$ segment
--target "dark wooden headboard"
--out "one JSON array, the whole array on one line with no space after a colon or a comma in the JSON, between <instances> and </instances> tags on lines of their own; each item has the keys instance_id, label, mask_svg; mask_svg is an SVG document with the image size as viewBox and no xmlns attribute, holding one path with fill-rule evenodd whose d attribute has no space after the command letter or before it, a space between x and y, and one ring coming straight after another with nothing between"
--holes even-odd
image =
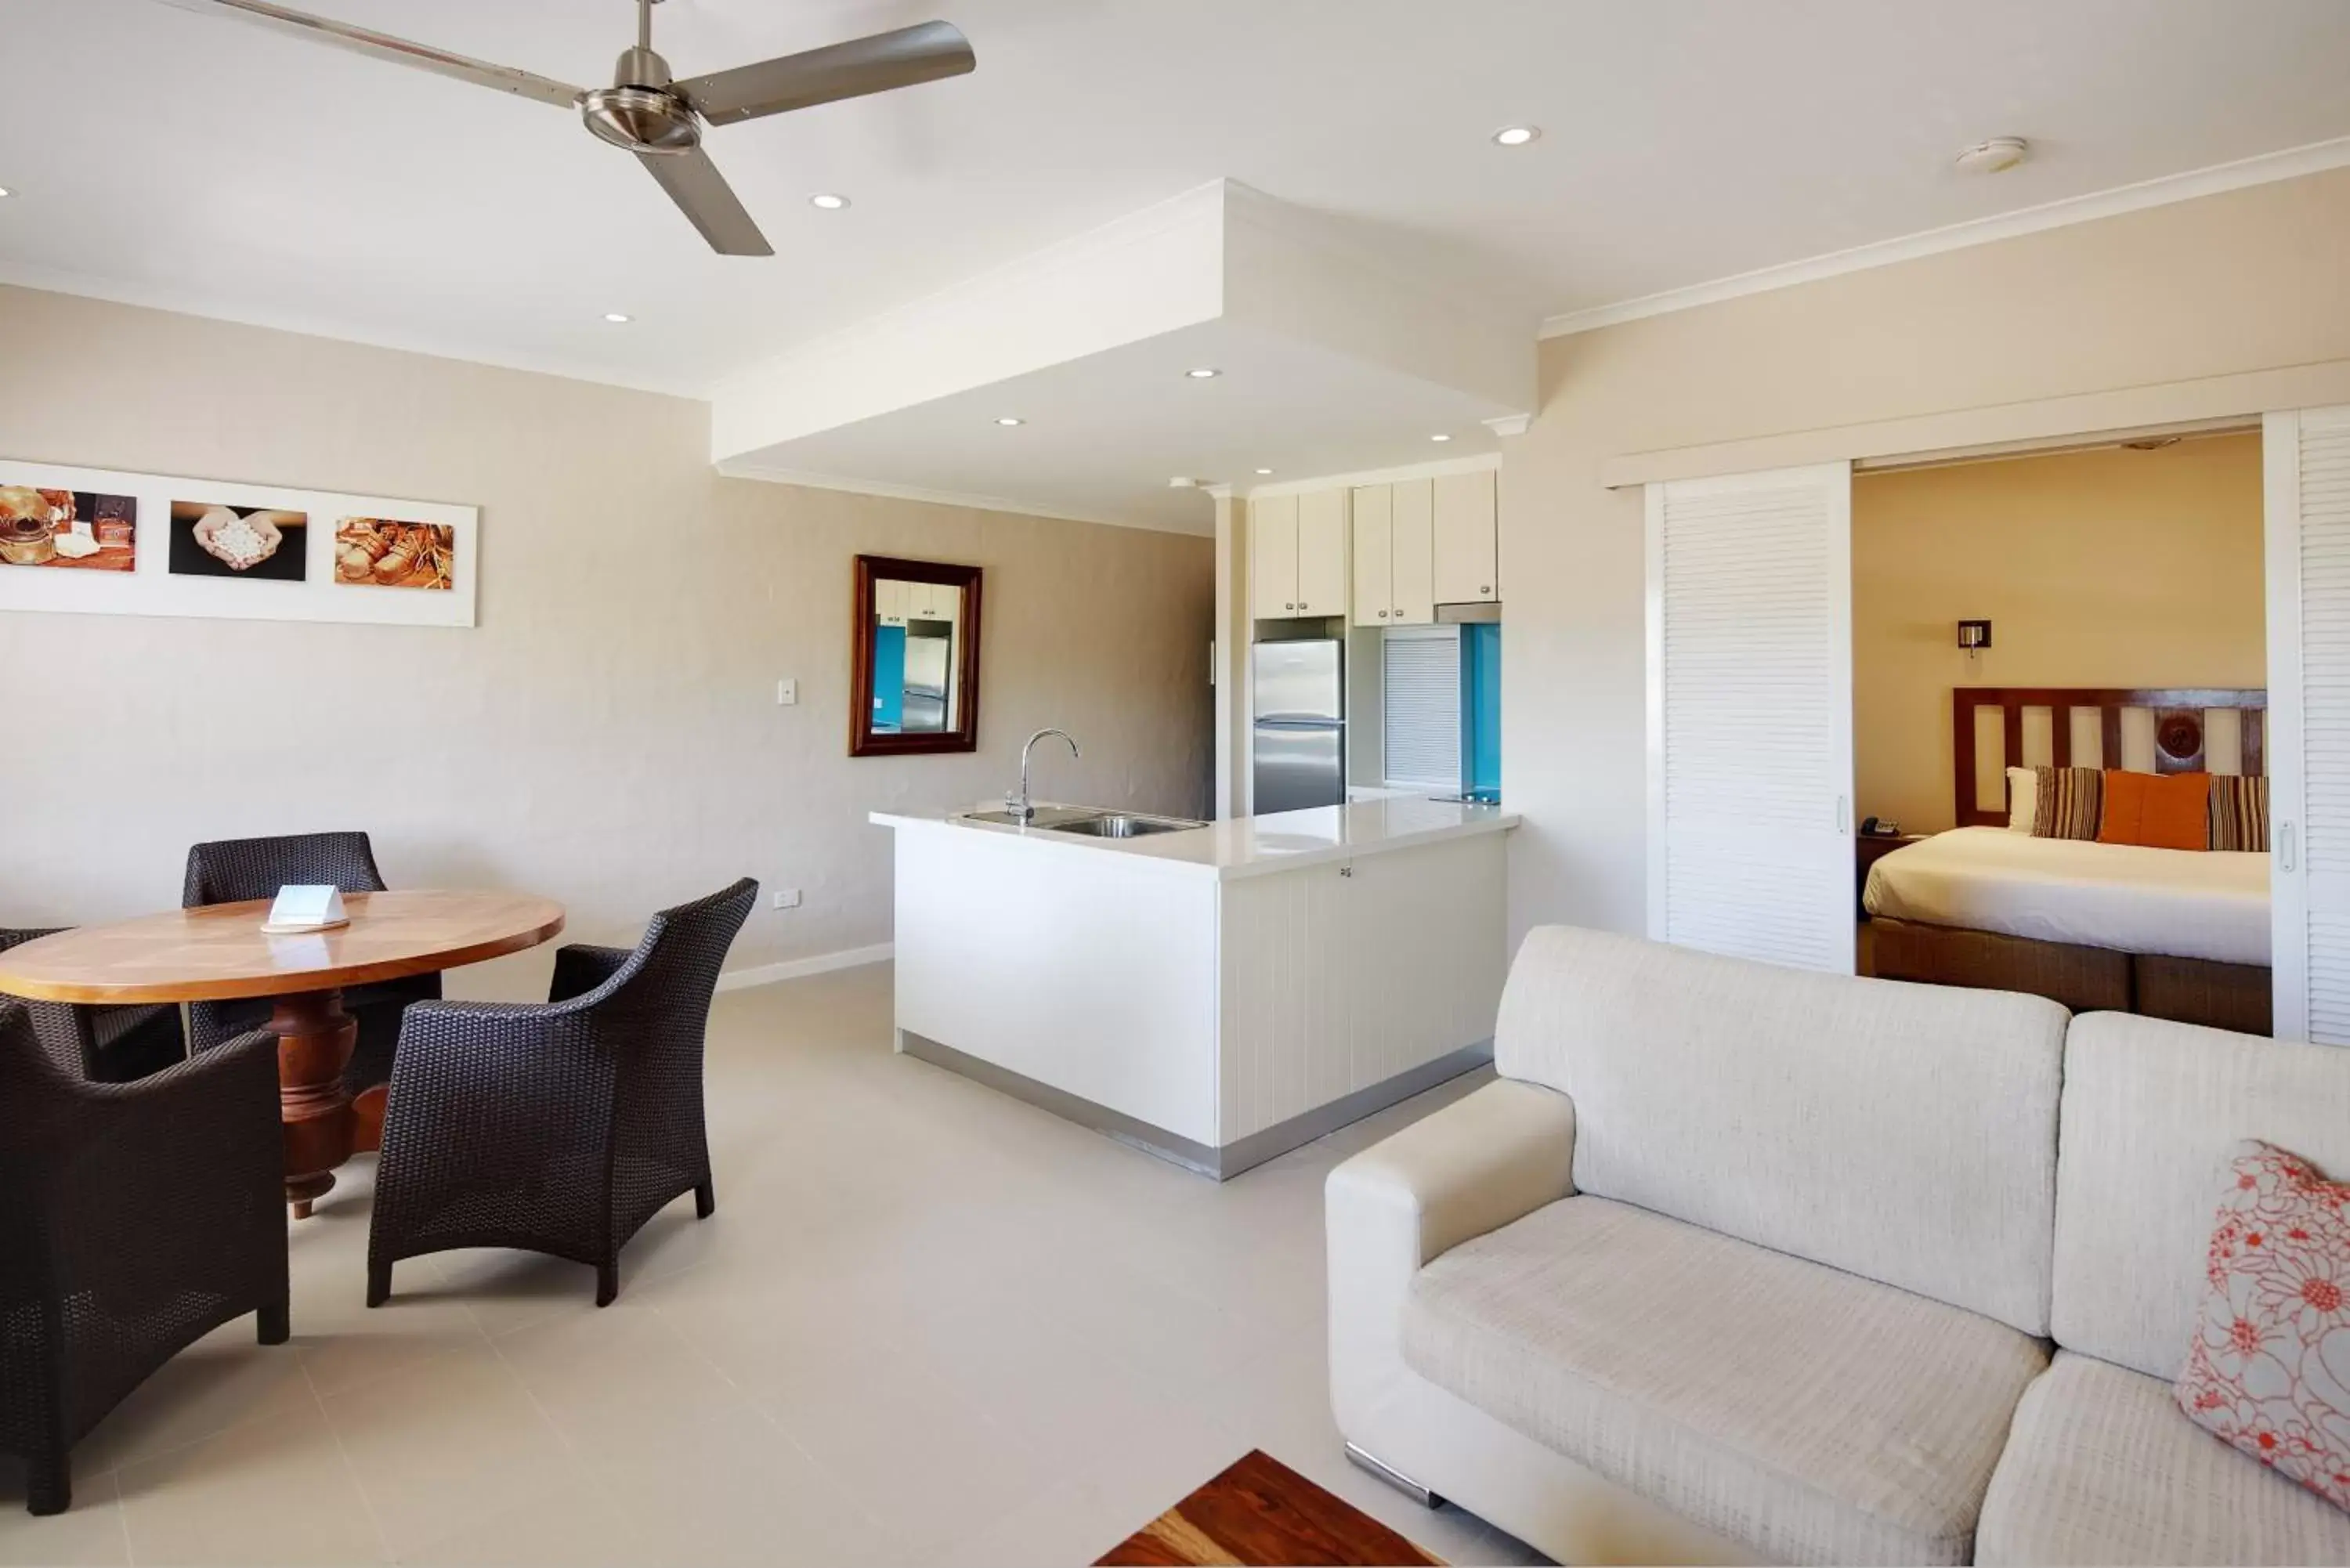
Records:
<instances>
[{"instance_id":1,"label":"dark wooden headboard","mask_svg":"<svg viewBox=\"0 0 2350 1568\"><path fill-rule=\"evenodd\" d=\"M2072 711L2092 707L2100 712L2101 767L2121 766L2123 711L2131 708L2150 710L2154 715L2156 771L2166 774L2205 770L2205 712L2216 709L2241 710L2241 772L2249 774L2263 774L2265 689L2044 689L1960 687L1953 690L1953 749L1956 821L1960 826L2003 826L2007 813L1980 806L1977 791L1977 710L1987 706L2001 709L2005 765L2023 765L2023 712L2033 707L2051 710L2052 765L2071 766Z\"/></svg>"}]
</instances>

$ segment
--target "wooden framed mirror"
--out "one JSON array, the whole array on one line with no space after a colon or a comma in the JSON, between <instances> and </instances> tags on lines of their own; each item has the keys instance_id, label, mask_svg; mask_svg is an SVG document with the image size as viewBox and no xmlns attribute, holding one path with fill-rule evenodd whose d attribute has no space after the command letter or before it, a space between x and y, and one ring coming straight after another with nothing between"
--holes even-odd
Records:
<instances>
[{"instance_id":1,"label":"wooden framed mirror","mask_svg":"<svg viewBox=\"0 0 2350 1568\"><path fill-rule=\"evenodd\" d=\"M859 555L855 559L854 584L850 755L864 756L971 752L976 750L980 684L981 567Z\"/></svg>"}]
</instances>

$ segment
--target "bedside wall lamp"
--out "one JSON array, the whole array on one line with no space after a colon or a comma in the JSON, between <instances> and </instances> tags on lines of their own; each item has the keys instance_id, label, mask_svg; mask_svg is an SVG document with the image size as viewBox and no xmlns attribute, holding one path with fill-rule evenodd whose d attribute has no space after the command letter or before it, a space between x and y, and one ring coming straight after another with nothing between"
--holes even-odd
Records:
<instances>
[{"instance_id":1,"label":"bedside wall lamp","mask_svg":"<svg viewBox=\"0 0 2350 1568\"><path fill-rule=\"evenodd\" d=\"M1961 620L1957 623L1957 646L1970 652L1974 652L1991 646L1991 622L1987 619L1976 620Z\"/></svg>"}]
</instances>

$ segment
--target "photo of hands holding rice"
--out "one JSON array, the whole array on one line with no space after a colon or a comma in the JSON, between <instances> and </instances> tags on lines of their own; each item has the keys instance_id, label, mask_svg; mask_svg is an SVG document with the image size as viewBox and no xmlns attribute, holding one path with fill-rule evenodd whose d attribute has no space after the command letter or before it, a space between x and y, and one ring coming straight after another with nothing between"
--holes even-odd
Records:
<instances>
[{"instance_id":1,"label":"photo of hands holding rice","mask_svg":"<svg viewBox=\"0 0 2350 1568\"><path fill-rule=\"evenodd\" d=\"M171 505L170 571L175 576L242 577L298 582L307 578L307 514L299 511L239 506L176 498Z\"/></svg>"}]
</instances>

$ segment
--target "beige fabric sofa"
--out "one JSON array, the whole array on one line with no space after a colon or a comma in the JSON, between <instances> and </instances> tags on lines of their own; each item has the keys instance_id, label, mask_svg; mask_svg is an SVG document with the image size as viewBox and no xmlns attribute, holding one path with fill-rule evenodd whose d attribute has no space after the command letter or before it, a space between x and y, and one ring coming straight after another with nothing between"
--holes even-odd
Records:
<instances>
[{"instance_id":1,"label":"beige fabric sofa","mask_svg":"<svg viewBox=\"0 0 2350 1568\"><path fill-rule=\"evenodd\" d=\"M1513 965L1496 1032L1498 1080L1336 1168L1327 1185L1331 1381L1337 1426L1361 1456L1488 1519L1564 1562L2350 1563L2350 1519L2189 1425L2168 1399L2199 1298L2201 1257L2229 1150L2243 1137L2265 1137L2335 1171L2350 1171L2350 1051L2276 1043L2122 1014L2069 1015L2042 998L1810 974L1557 927L1532 932Z\"/></svg>"}]
</instances>

